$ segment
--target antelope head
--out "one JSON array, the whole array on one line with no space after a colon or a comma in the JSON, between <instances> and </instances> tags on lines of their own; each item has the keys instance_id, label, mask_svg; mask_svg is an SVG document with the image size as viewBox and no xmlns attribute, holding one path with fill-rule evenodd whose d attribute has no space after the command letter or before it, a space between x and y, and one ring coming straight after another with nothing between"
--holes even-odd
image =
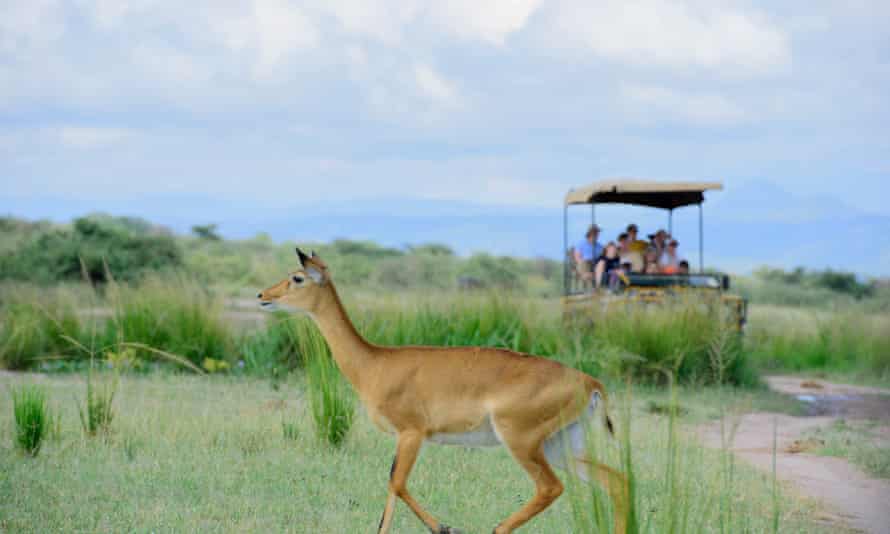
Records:
<instances>
[{"instance_id":1,"label":"antelope head","mask_svg":"<svg viewBox=\"0 0 890 534\"><path fill-rule=\"evenodd\" d=\"M309 256L296 247L296 252L298 257L299 269L288 274L286 278L257 294L261 308L268 311L281 310L296 312L306 312L311 314L315 312L327 293L325 286L330 283L327 267L320 257L313 252Z\"/></svg>"}]
</instances>

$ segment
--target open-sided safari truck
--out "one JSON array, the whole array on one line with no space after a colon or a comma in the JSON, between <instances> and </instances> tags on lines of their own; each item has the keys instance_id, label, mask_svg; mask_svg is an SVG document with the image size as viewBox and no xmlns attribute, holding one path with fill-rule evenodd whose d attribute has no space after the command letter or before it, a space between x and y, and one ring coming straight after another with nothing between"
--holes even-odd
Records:
<instances>
[{"instance_id":1,"label":"open-sided safari truck","mask_svg":"<svg viewBox=\"0 0 890 534\"><path fill-rule=\"evenodd\" d=\"M721 190L723 184L714 182L668 182L625 179L613 179L596 182L584 187L570 190L565 197L563 223L564 253L564 290L562 305L564 318L588 317L594 320L597 313L608 313L617 307L656 305L679 301L691 305L724 308L714 317L723 317L741 330L746 322L747 300L729 293L730 281L728 274L704 271L703 215L702 205L705 199L704 191ZM607 290L594 290L592 283L584 280L575 263L568 233L568 210L570 206L591 205L591 224L596 224L596 204L622 204L642 206L667 210L668 233L672 233L674 209L698 205L699 215L699 263L697 272L691 271L687 274L649 274L627 273L619 275L620 283Z\"/></svg>"}]
</instances>

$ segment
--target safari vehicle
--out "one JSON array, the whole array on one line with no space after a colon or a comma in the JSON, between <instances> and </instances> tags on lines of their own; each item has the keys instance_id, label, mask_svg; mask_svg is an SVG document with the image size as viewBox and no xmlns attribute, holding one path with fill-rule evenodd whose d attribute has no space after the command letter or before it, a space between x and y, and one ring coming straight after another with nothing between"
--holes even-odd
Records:
<instances>
[{"instance_id":1,"label":"safari vehicle","mask_svg":"<svg viewBox=\"0 0 890 534\"><path fill-rule=\"evenodd\" d=\"M704 192L722 190L722 184L715 182L668 182L627 179L611 179L593 183L584 187L570 190L565 197L563 218L564 260L564 287L562 306L563 318L589 317L595 321L596 313L607 313L617 307L644 305L655 305L678 301L700 306L723 306L726 312L714 315L725 317L741 332L747 318L747 301L740 296L729 293L730 279L728 275L717 272L706 272L704 268L703 215L702 205L705 199ZM699 206L699 263L697 271L686 274L644 274L630 273L619 275L620 283L606 290L594 290L592 284L583 280L576 267L568 233L568 211L571 206L591 205L591 223L596 224L596 208L597 204L621 204L642 206L666 210L668 217L668 233L672 233L674 210L691 206Z\"/></svg>"}]
</instances>

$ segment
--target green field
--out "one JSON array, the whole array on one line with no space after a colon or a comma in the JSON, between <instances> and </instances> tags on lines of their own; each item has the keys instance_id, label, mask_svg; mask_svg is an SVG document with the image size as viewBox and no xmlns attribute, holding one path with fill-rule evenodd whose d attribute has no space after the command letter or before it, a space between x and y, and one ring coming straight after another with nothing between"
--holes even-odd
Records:
<instances>
[{"instance_id":1,"label":"green field","mask_svg":"<svg viewBox=\"0 0 890 534\"><path fill-rule=\"evenodd\" d=\"M373 532L384 506L395 440L376 431L335 368L320 366L329 356L306 318L258 313L254 293L282 278L295 264L292 243L277 244L262 235L246 241L224 241L204 227L193 236L175 236L137 219L90 216L67 226L0 218L0 370L0 415L0 531L218 531ZM707 310L687 303L615 313L594 326L562 323L558 298L562 271L557 262L476 255L464 258L436 243L394 250L365 242L340 240L315 246L329 265L351 317L362 334L375 343L502 347L552 358L602 379L611 389L619 440L605 440L597 428L594 453L609 464L633 472L637 522L642 532L819 532L815 508L723 451L700 448L692 432L697 423L752 409L795 412L798 406L764 388L760 377L767 372L792 372L890 386L890 292L882 280L863 281L849 273L761 270L748 277L734 277L739 293L751 299L749 322L742 337ZM532 484L503 449L484 450L428 445L410 480L411 491L436 517L467 532L488 532L532 495ZM567 479L568 493L523 531L550 533L608 531L608 507L603 492ZM851 456L876 473L886 473L886 460L843 448L849 429L833 429L823 453ZM46 396L49 412L34 405L13 409L25 385L36 385ZM422 532L422 524L400 503L392 532ZM85 409L88 376L95 392L114 392L110 420L103 417L101 398ZM40 430L14 423L14 410L39 422ZM461 277L473 278L480 289L459 291ZM15 445L44 436L38 448Z\"/></svg>"},{"instance_id":2,"label":"green field","mask_svg":"<svg viewBox=\"0 0 890 534\"><path fill-rule=\"evenodd\" d=\"M114 405L115 419L108 437L85 438L73 402L85 396L85 379L81 375L51 376L8 374L0 376L0 429L12 428L8 389L12 384L35 383L47 390L51 406L61 411L60 429L35 459L21 455L6 438L0 447L0 530L9 532L190 531L373 532L383 508L395 440L375 430L361 412L342 447L333 448L318 440L307 409L305 383L296 375L274 389L266 379L182 376L157 373L144 377L121 377ZM782 491L774 502L771 478L732 461L724 452L699 448L681 429L675 440L673 485L668 483L670 417L650 413L649 402L665 402L664 391L636 391L631 412L633 461L637 484L637 508L642 532L665 532L673 521L680 532L771 532L774 509L779 510L781 532L818 532L818 527L806 521L813 509ZM427 445L410 480L415 497L443 520L472 532L487 532L531 495L532 485L504 449L474 449ZM680 420L693 422L758 400L753 395L711 389L680 394L680 403L691 411ZM577 486L526 528L527 532L580 532L571 507L588 499L586 487ZM407 507L398 506L393 533L425 531ZM614 465L620 464L618 441L602 444L601 455ZM614 412L621 433L626 394L616 392ZM285 437L281 423L294 423L297 436Z\"/></svg>"}]
</instances>

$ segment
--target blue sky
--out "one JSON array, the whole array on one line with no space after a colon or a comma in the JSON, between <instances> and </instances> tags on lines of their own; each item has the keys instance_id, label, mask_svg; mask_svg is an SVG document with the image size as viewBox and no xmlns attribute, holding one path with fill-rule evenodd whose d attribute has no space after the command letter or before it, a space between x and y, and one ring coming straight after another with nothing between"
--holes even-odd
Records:
<instances>
[{"instance_id":1,"label":"blue sky","mask_svg":"<svg viewBox=\"0 0 890 534\"><path fill-rule=\"evenodd\" d=\"M569 187L614 175L725 181L728 190L764 185L792 194L793 214L834 201L860 216L890 217L890 3L875 1L828 2L512 0L431 2L418 0L288 2L283 0L163 2L150 0L0 1L0 211L32 217L67 218L64 204L105 209L140 207L163 219L164 198L180 209L192 203L203 220L241 208L261 220L264 213L292 213L311 209L374 206L391 214L416 210L415 201L491 206L491 213L553 208ZM788 219L790 212L780 208L760 217Z\"/></svg>"}]
</instances>

